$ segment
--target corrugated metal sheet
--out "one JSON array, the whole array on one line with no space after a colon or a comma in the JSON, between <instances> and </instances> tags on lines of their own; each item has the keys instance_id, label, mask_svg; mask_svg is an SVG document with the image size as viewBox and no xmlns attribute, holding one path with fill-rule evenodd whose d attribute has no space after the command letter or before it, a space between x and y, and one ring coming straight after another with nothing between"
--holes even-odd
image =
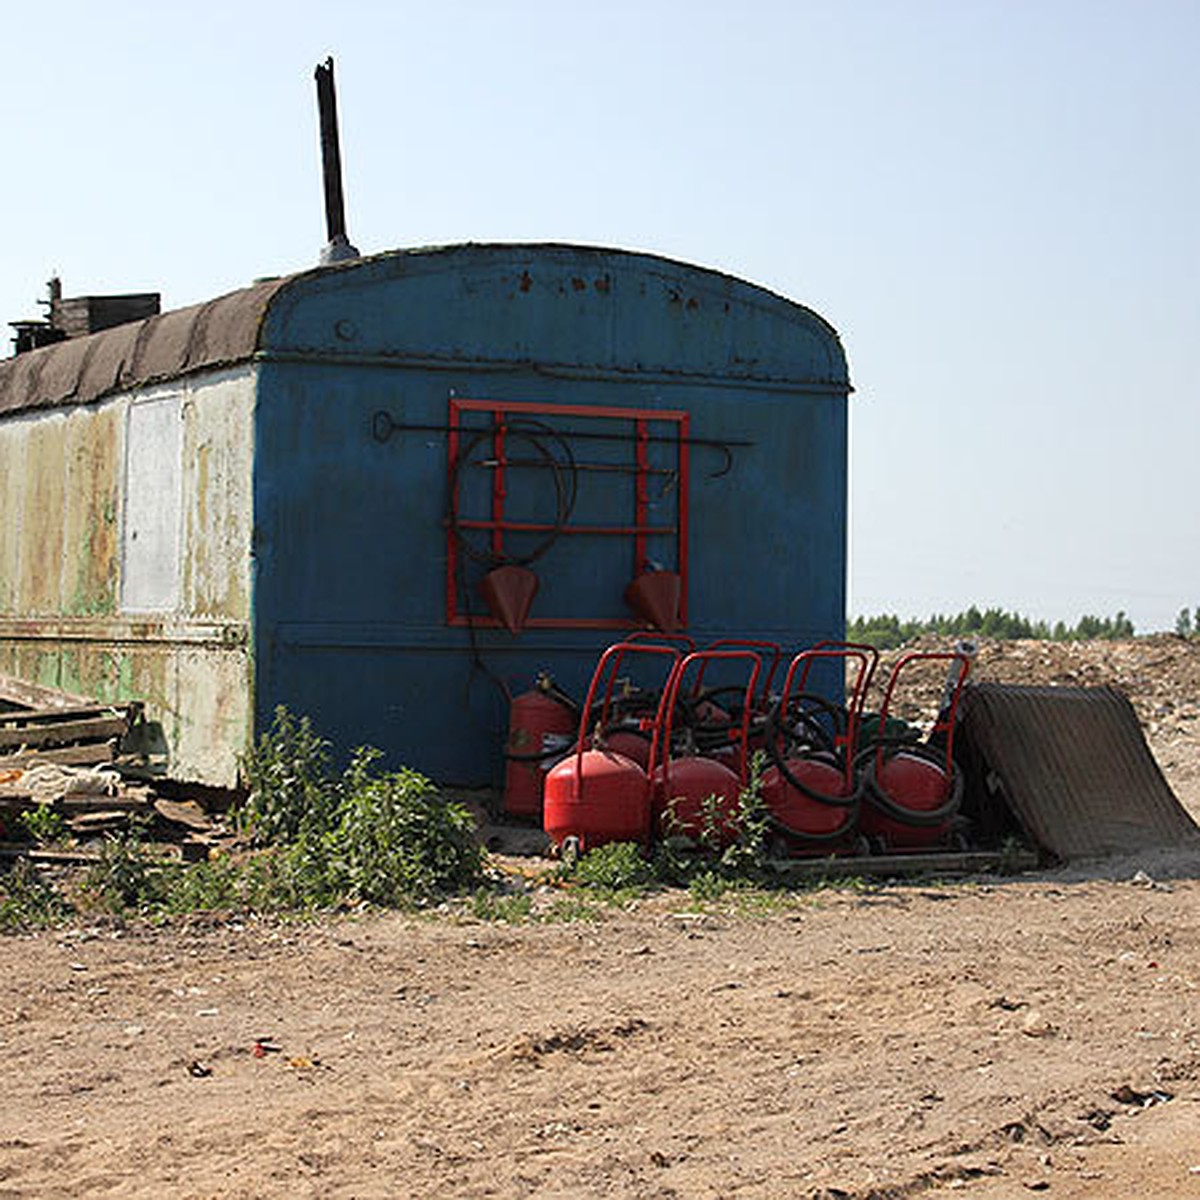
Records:
<instances>
[{"instance_id":1,"label":"corrugated metal sheet","mask_svg":"<svg viewBox=\"0 0 1200 1200\"><path fill-rule=\"evenodd\" d=\"M262 320L274 295L290 281L279 278L197 305L57 344L0 362L0 413L90 403L106 395L209 368L231 365L251 359L257 349Z\"/></svg>"},{"instance_id":2,"label":"corrugated metal sheet","mask_svg":"<svg viewBox=\"0 0 1200 1200\"><path fill-rule=\"evenodd\" d=\"M1172 792L1150 752L1129 699L1113 688L1035 687L982 683L970 686L965 698L960 737L963 749L988 774L1027 833L1040 846L1064 860L1176 846L1200 838L1200 831Z\"/></svg>"}]
</instances>

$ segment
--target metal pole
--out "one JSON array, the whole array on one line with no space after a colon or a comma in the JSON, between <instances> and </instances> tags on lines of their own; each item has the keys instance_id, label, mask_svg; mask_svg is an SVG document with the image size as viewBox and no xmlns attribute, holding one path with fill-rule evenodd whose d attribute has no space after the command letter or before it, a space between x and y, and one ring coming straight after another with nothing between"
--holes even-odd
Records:
<instances>
[{"instance_id":1,"label":"metal pole","mask_svg":"<svg viewBox=\"0 0 1200 1200\"><path fill-rule=\"evenodd\" d=\"M347 240L334 78L333 58L329 57L315 68L320 125L324 193L328 242L321 252L320 261L325 264L359 257L359 252Z\"/></svg>"}]
</instances>

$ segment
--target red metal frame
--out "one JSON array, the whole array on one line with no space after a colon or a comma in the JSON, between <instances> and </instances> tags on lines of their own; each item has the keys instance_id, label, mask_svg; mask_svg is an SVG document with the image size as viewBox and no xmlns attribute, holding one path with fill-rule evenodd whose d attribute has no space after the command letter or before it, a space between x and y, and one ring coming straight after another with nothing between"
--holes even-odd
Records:
<instances>
[{"instance_id":1,"label":"red metal frame","mask_svg":"<svg viewBox=\"0 0 1200 1200\"><path fill-rule=\"evenodd\" d=\"M453 626L500 627L492 616L460 611L458 586L461 552L454 529L490 531L490 552L499 558L503 557L505 532L549 532L556 529L564 536L632 537L633 573L641 570L647 560L647 539L652 536L676 535L676 568L681 579L680 620L686 627L688 580L689 413L681 410L659 410L450 397L449 404L447 466L451 509L455 519L447 530L446 578L446 624ZM560 528L550 523L511 521L505 518L508 464L504 417L509 416L568 417L577 425L580 420L616 420L632 422L635 451L634 492L634 523L630 525L568 525ZM492 437L493 478L489 518L465 517L459 512L457 463L464 434L474 435L490 432ZM670 425L676 435L677 476L675 525L648 525L651 425ZM629 617L532 616L525 622L527 628L628 629L637 623ZM491 427L467 427L462 422L468 414L486 414L492 417ZM622 603L619 592L611 598L615 609Z\"/></svg>"},{"instance_id":2,"label":"red metal frame","mask_svg":"<svg viewBox=\"0 0 1200 1200\"><path fill-rule=\"evenodd\" d=\"M652 778L656 767L661 767L664 797L670 790L671 738L678 698L685 675L694 664L701 663L701 673L709 660L741 660L751 664L745 686L738 740L739 750L739 768L737 773L740 785L744 787L748 777L749 724L761 669L761 656L751 649L709 649L688 653L677 661L661 698L656 718L649 762L649 772Z\"/></svg>"},{"instance_id":3,"label":"red metal frame","mask_svg":"<svg viewBox=\"0 0 1200 1200\"><path fill-rule=\"evenodd\" d=\"M939 713L925 741L936 734L944 737L944 769L948 777L953 765L953 746L959 705L965 683L971 670L971 659L961 651L911 651L902 655L893 666L879 710L879 725L881 732L885 727L897 683L905 670L914 662L945 662L958 667L946 709ZM874 758L876 774L882 770L887 739L881 738L876 748Z\"/></svg>"}]
</instances>

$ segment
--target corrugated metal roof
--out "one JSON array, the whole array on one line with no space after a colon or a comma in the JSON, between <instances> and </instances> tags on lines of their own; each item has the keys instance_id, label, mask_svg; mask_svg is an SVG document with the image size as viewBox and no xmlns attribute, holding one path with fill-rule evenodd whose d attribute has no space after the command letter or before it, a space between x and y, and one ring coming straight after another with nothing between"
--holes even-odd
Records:
<instances>
[{"instance_id":1,"label":"corrugated metal roof","mask_svg":"<svg viewBox=\"0 0 1200 1200\"><path fill-rule=\"evenodd\" d=\"M1200 839L1200 830L1175 797L1148 748L1131 703L1114 688L1037 687L981 683L970 686L965 696L960 736L967 754L978 757L985 770L992 773L1015 817L1037 844L1064 860L1179 846Z\"/></svg>"},{"instance_id":2,"label":"corrugated metal roof","mask_svg":"<svg viewBox=\"0 0 1200 1200\"><path fill-rule=\"evenodd\" d=\"M114 392L200 370L230 365L250 359L257 349L262 320L274 295L289 282L288 278L269 281L200 304L39 349L0 362L0 413L87 403Z\"/></svg>"}]
</instances>

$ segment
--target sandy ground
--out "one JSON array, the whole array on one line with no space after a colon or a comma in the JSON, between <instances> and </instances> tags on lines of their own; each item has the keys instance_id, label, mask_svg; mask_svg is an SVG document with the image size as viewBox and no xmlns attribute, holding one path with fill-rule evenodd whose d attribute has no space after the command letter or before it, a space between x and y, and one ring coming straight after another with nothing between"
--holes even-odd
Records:
<instances>
[{"instance_id":1,"label":"sandy ground","mask_svg":"<svg viewBox=\"0 0 1200 1200\"><path fill-rule=\"evenodd\" d=\"M0 942L4 1106L0 1121L0 1195L861 1197L972 1196L1200 1196L1200 883L1138 878L1123 863L1118 878L1072 876L821 892L772 912L692 911L681 896L659 897L600 922L517 927L379 916L303 927L256 924L132 931L80 929Z\"/></svg>"},{"instance_id":2,"label":"sandy ground","mask_svg":"<svg viewBox=\"0 0 1200 1200\"><path fill-rule=\"evenodd\" d=\"M1179 852L1002 878L826 889L760 907L726 900L698 908L682 893L659 895L593 920L511 926L446 915L345 917L313 924L196 920L161 929L90 925L0 940L0 1196L843 1197L1200 1197L1200 852ZM1159 716L1150 737L1169 779L1196 814L1195 693Z\"/></svg>"}]
</instances>

